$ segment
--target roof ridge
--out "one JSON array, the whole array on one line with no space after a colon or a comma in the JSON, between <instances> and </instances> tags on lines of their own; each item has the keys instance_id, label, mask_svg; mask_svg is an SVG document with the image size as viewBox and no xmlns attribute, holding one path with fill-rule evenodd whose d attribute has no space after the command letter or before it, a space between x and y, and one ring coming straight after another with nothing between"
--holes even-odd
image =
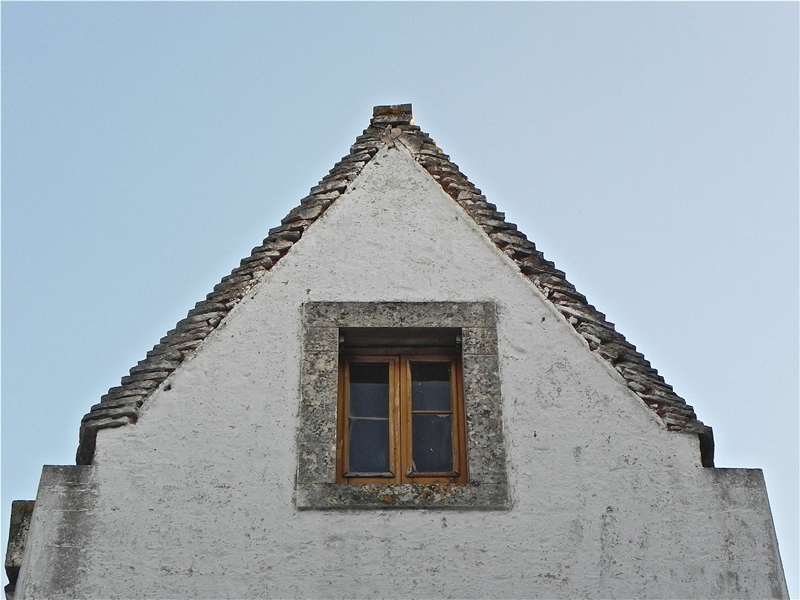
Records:
<instances>
[{"instance_id":1,"label":"roof ridge","mask_svg":"<svg viewBox=\"0 0 800 600\"><path fill-rule=\"evenodd\" d=\"M82 419L76 464L92 464L98 429L117 427L136 422L142 404L202 342L222 321L230 311L301 238L304 233L347 189L383 145L393 139L405 139L414 158L440 185L444 191L470 215L497 247L514 261L522 272L586 341L590 349L612 366L623 378L628 386L662 419L670 430L698 433L703 466L713 466L713 438L711 429L698 420L691 406L676 394L644 357L586 299L545 256L492 205L429 136L414 124L411 104L375 106L369 127L357 138L350 150L275 228L270 229L267 237L200 302L122 379L120 386L112 387Z\"/></svg>"}]
</instances>

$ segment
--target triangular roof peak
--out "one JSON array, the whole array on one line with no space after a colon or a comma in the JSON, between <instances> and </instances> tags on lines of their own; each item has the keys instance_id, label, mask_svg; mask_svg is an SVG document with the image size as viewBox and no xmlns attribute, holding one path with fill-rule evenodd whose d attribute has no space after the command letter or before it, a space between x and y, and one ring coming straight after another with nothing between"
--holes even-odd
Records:
<instances>
[{"instance_id":1,"label":"triangular roof peak","mask_svg":"<svg viewBox=\"0 0 800 600\"><path fill-rule=\"evenodd\" d=\"M82 420L76 463L89 465L93 460L97 430L136 422L141 406L148 398L224 319L228 313L301 238L309 227L342 195L381 148L397 139L404 143L414 158L456 203L460 205L483 230L492 242L515 263L520 270L586 342L590 351L598 355L620 374L626 383L663 421L669 430L699 434L702 465L713 466L713 438L711 429L698 420L691 406L678 396L636 348L599 312L533 244L489 202L427 134L414 124L411 104L375 106L369 127L356 139L350 150L310 192L253 251L175 326L121 381L121 385L110 389Z\"/></svg>"}]
</instances>

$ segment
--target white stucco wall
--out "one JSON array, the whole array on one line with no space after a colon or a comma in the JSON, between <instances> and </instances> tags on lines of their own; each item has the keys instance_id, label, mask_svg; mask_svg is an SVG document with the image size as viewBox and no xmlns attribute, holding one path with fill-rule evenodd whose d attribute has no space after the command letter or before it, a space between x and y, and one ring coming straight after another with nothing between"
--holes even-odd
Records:
<instances>
[{"instance_id":1,"label":"white stucco wall","mask_svg":"<svg viewBox=\"0 0 800 600\"><path fill-rule=\"evenodd\" d=\"M46 572L58 526L70 508L38 503L19 590L21 597L371 597L394 596L509 597L765 597L786 595L765 489L759 471L703 469L696 436L669 432L608 366L589 351L585 343L402 147L384 149L366 166L358 179L201 346L147 402L137 424L99 432L94 467L89 468L91 525L83 524L75 537L83 548L68 589L58 589ZM421 510L297 511L293 502L301 336L301 304L306 301L494 301L497 305L504 420L513 508L507 511ZM40 493L39 502L60 491L52 485Z\"/></svg>"}]
</instances>

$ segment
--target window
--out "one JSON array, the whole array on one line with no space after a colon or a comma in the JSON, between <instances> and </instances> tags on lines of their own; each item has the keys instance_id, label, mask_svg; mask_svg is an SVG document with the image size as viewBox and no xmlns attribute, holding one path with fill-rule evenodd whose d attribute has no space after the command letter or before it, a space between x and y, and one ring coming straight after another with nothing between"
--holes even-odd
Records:
<instances>
[{"instance_id":1,"label":"window","mask_svg":"<svg viewBox=\"0 0 800 600\"><path fill-rule=\"evenodd\" d=\"M337 410L337 482L350 484L389 483L467 483L467 469L460 346L461 330L456 328L446 329L375 328L358 330L340 329L339 398Z\"/></svg>"},{"instance_id":2,"label":"window","mask_svg":"<svg viewBox=\"0 0 800 600\"><path fill-rule=\"evenodd\" d=\"M487 302L306 302L302 309L302 356L296 444L297 466L294 501L299 510L353 509L509 509L510 503L503 426L495 303ZM378 393L390 399L385 409L350 396L348 379L366 387L355 394ZM414 382L440 391L421 399L423 408L414 404ZM450 408L445 407L448 394L440 390L449 384ZM354 451L354 461L344 453ZM419 445L415 454L415 434Z\"/></svg>"}]
</instances>

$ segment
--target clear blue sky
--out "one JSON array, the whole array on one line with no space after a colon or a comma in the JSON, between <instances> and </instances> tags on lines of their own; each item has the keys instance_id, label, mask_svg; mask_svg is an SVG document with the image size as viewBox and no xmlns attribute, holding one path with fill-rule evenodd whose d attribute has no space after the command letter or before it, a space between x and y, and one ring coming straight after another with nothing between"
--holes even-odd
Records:
<instances>
[{"instance_id":1,"label":"clear blue sky","mask_svg":"<svg viewBox=\"0 0 800 600\"><path fill-rule=\"evenodd\" d=\"M798 597L798 3L381 3L4 3L2 7L2 528L4 545L11 499L34 499L42 464L72 464L82 415L266 235L348 149L377 104L413 102L416 120L486 194L645 355L715 432L718 466L764 469L790 591Z\"/></svg>"}]
</instances>

